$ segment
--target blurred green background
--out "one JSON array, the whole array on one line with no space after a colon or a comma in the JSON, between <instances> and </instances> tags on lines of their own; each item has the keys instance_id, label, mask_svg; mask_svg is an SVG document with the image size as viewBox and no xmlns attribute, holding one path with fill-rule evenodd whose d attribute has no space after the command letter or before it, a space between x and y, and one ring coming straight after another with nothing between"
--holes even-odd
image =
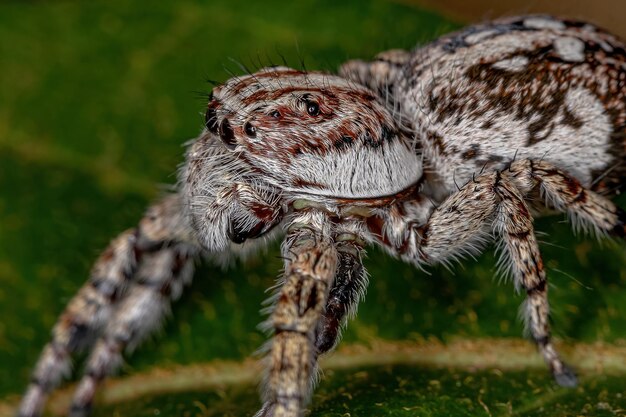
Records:
<instances>
[{"instance_id":1,"label":"blurred green background","mask_svg":"<svg viewBox=\"0 0 626 417\"><path fill-rule=\"evenodd\" d=\"M368 58L385 49L414 47L461 25L407 2L373 1L205 1L132 2L101 1L0 2L0 415L11 412L59 312L85 279L94 259L113 236L136 223L148 203L159 194L159 184L173 184L185 143L202 129L204 96L211 88L206 79L221 81L240 71L237 61L253 68L286 60L291 66L333 71L348 58ZM478 372L479 364L449 370L447 365L375 365L327 372L312 404L313 416L436 415L626 415L624 366L583 375L580 389L567 391L555 387L543 368ZM365 302L346 333L343 344L376 347L379 341L426 341L492 340L497 355L500 338L521 338L522 327L516 317L521 298L508 283L497 284L492 250L449 271L433 267L425 274L372 250L366 263L373 279ZM121 377L159 368L240 360L250 356L266 339L255 327L262 320L258 311L281 266L276 249L226 271L205 264L196 272L194 284L177 304L160 337L144 344L127 362ZM601 355L617 355L613 362L626 361L626 277L624 245L574 236L562 216L537 220L545 263L548 268L555 335L567 346L603 342ZM247 383L213 391L166 393L102 405L96 415L251 415L258 403L255 385Z\"/></svg>"}]
</instances>

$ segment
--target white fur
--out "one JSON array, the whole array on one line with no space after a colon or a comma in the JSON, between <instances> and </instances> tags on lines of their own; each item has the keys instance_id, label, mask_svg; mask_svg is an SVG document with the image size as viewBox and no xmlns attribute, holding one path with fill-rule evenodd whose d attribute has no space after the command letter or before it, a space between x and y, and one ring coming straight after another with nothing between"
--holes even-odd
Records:
<instances>
[{"instance_id":1,"label":"white fur","mask_svg":"<svg viewBox=\"0 0 626 417\"><path fill-rule=\"evenodd\" d=\"M516 56L509 59L499 61L493 64L493 67L499 69L510 71L517 72L523 71L528 64L528 58L524 56Z\"/></svg>"},{"instance_id":2,"label":"white fur","mask_svg":"<svg viewBox=\"0 0 626 417\"><path fill-rule=\"evenodd\" d=\"M557 53L563 60L573 62L579 62L583 61L585 57L584 53L585 47L584 43L579 39L572 37L563 37L555 40L554 45Z\"/></svg>"}]
</instances>

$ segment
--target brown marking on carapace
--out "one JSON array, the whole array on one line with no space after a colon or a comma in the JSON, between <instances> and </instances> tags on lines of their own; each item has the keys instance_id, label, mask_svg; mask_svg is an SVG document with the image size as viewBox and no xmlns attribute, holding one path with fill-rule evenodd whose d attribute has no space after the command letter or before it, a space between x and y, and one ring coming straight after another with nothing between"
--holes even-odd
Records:
<instances>
[{"instance_id":1,"label":"brown marking on carapace","mask_svg":"<svg viewBox=\"0 0 626 417\"><path fill-rule=\"evenodd\" d=\"M400 137L398 132L389 127L382 128L376 125L376 118L380 116L376 114L354 120L348 119L341 121L339 125L333 126L326 132L319 132L313 129L302 129L303 125L309 124L313 125L324 123L324 117L313 117L306 114L299 114L288 106L280 106L275 108L281 115L274 118L268 115L256 118L254 122L257 129L257 136L260 140L249 141L243 135L243 130L237 130L249 153L269 158L276 159L285 164L290 164L296 156L305 153L311 153L323 156L329 153L359 145L377 148ZM298 129L297 134L289 134L289 129ZM289 140L284 140L286 135Z\"/></svg>"},{"instance_id":2,"label":"brown marking on carapace","mask_svg":"<svg viewBox=\"0 0 626 417\"><path fill-rule=\"evenodd\" d=\"M342 149L346 148L350 146L354 143L354 139L350 136L346 135L342 136L341 137L341 138L334 141L334 145L336 149Z\"/></svg>"},{"instance_id":3,"label":"brown marking on carapace","mask_svg":"<svg viewBox=\"0 0 626 417\"><path fill-rule=\"evenodd\" d=\"M421 185L424 180L423 175L416 183L394 194L384 196L368 198L358 198L336 197L331 197L337 205L352 205L370 207L372 208L388 206L394 203L405 199L413 194Z\"/></svg>"},{"instance_id":4,"label":"brown marking on carapace","mask_svg":"<svg viewBox=\"0 0 626 417\"><path fill-rule=\"evenodd\" d=\"M319 183L305 180L301 178L297 178L293 180L292 185L297 188L313 188L322 190L326 188L327 187L323 184Z\"/></svg>"},{"instance_id":5,"label":"brown marking on carapace","mask_svg":"<svg viewBox=\"0 0 626 417\"><path fill-rule=\"evenodd\" d=\"M365 90L349 89L344 89L340 88L337 90L346 95L354 101L367 101L371 102L377 100L376 96L372 95L371 92Z\"/></svg>"},{"instance_id":6,"label":"brown marking on carapace","mask_svg":"<svg viewBox=\"0 0 626 417\"><path fill-rule=\"evenodd\" d=\"M244 105L250 105L261 102L272 102L282 97L296 93L314 93L321 96L326 100L328 100L328 104L337 106L339 104L339 100L336 94L341 92L345 94L346 90L340 88L328 89L321 89L318 87L313 86L309 87L305 86L286 86L280 89L272 90L260 89L241 100Z\"/></svg>"}]
</instances>

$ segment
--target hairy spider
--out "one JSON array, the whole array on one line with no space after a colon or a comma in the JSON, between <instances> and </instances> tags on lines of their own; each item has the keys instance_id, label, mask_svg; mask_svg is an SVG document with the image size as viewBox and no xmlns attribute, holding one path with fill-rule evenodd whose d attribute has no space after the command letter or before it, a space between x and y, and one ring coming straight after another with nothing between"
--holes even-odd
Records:
<instances>
[{"instance_id":1,"label":"hairy spider","mask_svg":"<svg viewBox=\"0 0 626 417\"><path fill-rule=\"evenodd\" d=\"M214 89L206 113L206 128L189 147L180 175L178 193L169 195L149 208L137 227L117 236L95 264L89 280L69 304L53 330L52 340L43 350L18 414L23 417L40 415L47 395L69 371L71 354L90 347L85 374L78 385L71 410L73 417L87 414L99 383L119 366L123 349L133 347L151 332L191 278L194 259L206 253L221 256L257 248L283 236L284 274L267 325L274 333L269 346L262 407L257 416L299 416L310 395L319 356L333 348L348 314L355 311L368 282L362 263L365 245L379 245L392 255L417 266L445 263L480 250L495 239L502 269L527 296L522 314L532 337L558 384L569 387L577 385L575 373L563 363L550 338L546 276L533 227L533 216L546 209L567 213L575 226L602 235L625 236L625 214L607 198L626 185L626 46L613 36L586 23L541 16L527 16L501 20L457 32L411 52L394 50L382 53L373 62L349 61L340 68L340 76L275 67L231 79Z\"/></svg>"}]
</instances>

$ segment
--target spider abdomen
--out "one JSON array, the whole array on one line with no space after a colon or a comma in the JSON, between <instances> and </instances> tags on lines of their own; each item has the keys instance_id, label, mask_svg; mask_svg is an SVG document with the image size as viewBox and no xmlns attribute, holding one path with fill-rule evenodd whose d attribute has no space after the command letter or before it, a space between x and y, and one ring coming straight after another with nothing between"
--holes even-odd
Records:
<instances>
[{"instance_id":1,"label":"spider abdomen","mask_svg":"<svg viewBox=\"0 0 626 417\"><path fill-rule=\"evenodd\" d=\"M394 90L395 99L417 127L427 158L442 178L448 193L480 171L504 168L514 158L544 159L572 174L586 185L594 184L596 189L621 187L625 175L623 169L616 169L596 184L593 182L615 165L625 163L626 117L626 50L623 43L615 37L588 24L542 16L529 16L503 20L469 28L445 37L414 52L406 64Z\"/></svg>"}]
</instances>

